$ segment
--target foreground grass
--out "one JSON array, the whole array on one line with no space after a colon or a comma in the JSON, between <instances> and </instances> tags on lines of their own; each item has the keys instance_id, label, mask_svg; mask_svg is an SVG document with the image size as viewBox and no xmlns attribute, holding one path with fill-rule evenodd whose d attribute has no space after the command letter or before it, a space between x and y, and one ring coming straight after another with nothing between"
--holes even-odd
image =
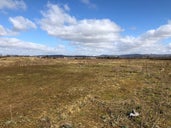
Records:
<instances>
[{"instance_id":1,"label":"foreground grass","mask_svg":"<svg viewBox=\"0 0 171 128\"><path fill-rule=\"evenodd\" d=\"M0 58L0 127L5 128L51 128L57 128L64 124L69 123L75 128L139 128L167 128L171 127L171 65L171 61L167 60L118 60L85 60L51 59L27 58ZM140 114L140 116L135 118L129 118L128 115L133 109L136 109Z\"/></svg>"}]
</instances>

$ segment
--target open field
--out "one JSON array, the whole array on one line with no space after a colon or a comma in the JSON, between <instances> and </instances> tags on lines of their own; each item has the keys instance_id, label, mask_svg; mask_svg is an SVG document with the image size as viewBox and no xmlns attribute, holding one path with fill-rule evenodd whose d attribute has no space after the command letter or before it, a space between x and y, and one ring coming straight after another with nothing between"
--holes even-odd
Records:
<instances>
[{"instance_id":1,"label":"open field","mask_svg":"<svg viewBox=\"0 0 171 128\"><path fill-rule=\"evenodd\" d=\"M82 59L78 60L70 59L45 59L29 57L31 58L13 58L0 58L0 128L62 128L63 124L67 128L171 128L171 60L165 60L129 59L117 59L113 60L97 59ZM140 116L133 118L129 118L129 113L134 109L141 114Z\"/></svg>"}]
</instances>

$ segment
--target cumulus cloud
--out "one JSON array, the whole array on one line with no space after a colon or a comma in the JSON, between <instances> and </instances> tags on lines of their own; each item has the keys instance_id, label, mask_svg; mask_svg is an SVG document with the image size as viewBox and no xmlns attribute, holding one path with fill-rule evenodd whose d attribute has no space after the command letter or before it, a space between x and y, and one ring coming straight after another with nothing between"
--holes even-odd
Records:
<instances>
[{"instance_id":1,"label":"cumulus cloud","mask_svg":"<svg viewBox=\"0 0 171 128\"><path fill-rule=\"evenodd\" d=\"M14 18L10 17L9 20L12 24L13 26L13 28L12 29L6 28L0 24L0 36L13 36L19 34L19 32L29 30L27 29L35 28L33 29L37 28L35 24L31 21L26 18L22 17L23 16L19 16L17 17L12 17Z\"/></svg>"},{"instance_id":2,"label":"cumulus cloud","mask_svg":"<svg viewBox=\"0 0 171 128\"><path fill-rule=\"evenodd\" d=\"M109 19L85 19L79 20L75 17L70 15L69 12L70 8L66 5L60 6L48 3L47 10L41 12L42 16L39 22L40 27L50 35L61 39L69 41L73 48L73 49L67 52L65 46L61 45L55 48L50 48L44 45L28 42L22 41L18 39L14 38L0 38L0 49L1 53L5 53L10 54L10 53L21 54L66 54L84 54L88 55L111 54L117 54L144 53L163 53L163 54L167 53L171 53L171 43L165 41L168 39L171 39L171 21L165 24L158 27L159 28L149 30L143 34L137 37L129 36L130 35L125 36L121 36L123 29L118 25L114 22ZM21 16L11 17L9 19L13 26L12 30L5 28L0 24L0 37L5 36L14 35L21 31L25 31L32 28L38 28L33 22L28 19Z\"/></svg>"},{"instance_id":3,"label":"cumulus cloud","mask_svg":"<svg viewBox=\"0 0 171 128\"><path fill-rule=\"evenodd\" d=\"M32 28L36 29L36 25L31 21L28 19L21 16L16 16L18 17L10 17L9 20L13 25L13 29L16 31L24 31L29 29Z\"/></svg>"},{"instance_id":4,"label":"cumulus cloud","mask_svg":"<svg viewBox=\"0 0 171 128\"><path fill-rule=\"evenodd\" d=\"M170 21L166 24L161 26L156 29L153 29L148 31L140 37L140 40L145 41L149 41L147 42L153 43L166 39L171 37L171 22Z\"/></svg>"},{"instance_id":5,"label":"cumulus cloud","mask_svg":"<svg viewBox=\"0 0 171 128\"><path fill-rule=\"evenodd\" d=\"M57 6L59 5L54 5L49 3L47 4L48 10L46 11L41 11L41 13L43 16L43 17L40 22L42 28L46 30L47 29L49 29L47 28L52 26L50 25L54 25L55 29L57 27L62 27L60 26L67 25L65 26L72 24L76 24L77 22L76 23L76 18L71 16L65 12L65 10L61 7Z\"/></svg>"},{"instance_id":6,"label":"cumulus cloud","mask_svg":"<svg viewBox=\"0 0 171 128\"><path fill-rule=\"evenodd\" d=\"M154 54L161 53L169 53L171 52L171 48L169 47L169 43L163 43L165 40L171 38L171 23L170 20L167 24L159 26L159 27L155 29L149 30L143 34L137 37L138 38L127 36L129 37L124 37L120 38L120 42L118 44L118 49L122 50L121 51L125 50L129 52L128 53L132 52L137 53L156 53Z\"/></svg>"},{"instance_id":7,"label":"cumulus cloud","mask_svg":"<svg viewBox=\"0 0 171 128\"><path fill-rule=\"evenodd\" d=\"M69 41L75 47L78 54L88 54L92 55L97 54L117 54L140 53L171 53L170 46L168 43L163 44L162 42L166 39L171 38L171 22L169 21L168 23L157 28L152 30L150 30L141 35L137 37L129 36L130 35L125 36L121 36L123 29L118 25L114 22L109 19L85 19L79 20L75 17L70 15L66 10L65 8L60 6L48 3L47 7L48 9L44 11L41 12L43 17L41 18L40 23L41 28L45 31L50 35L59 38Z\"/></svg>"},{"instance_id":8,"label":"cumulus cloud","mask_svg":"<svg viewBox=\"0 0 171 128\"><path fill-rule=\"evenodd\" d=\"M137 42L137 47L144 48L145 46L148 52L152 51L151 52L155 51L162 52L166 51L167 52L168 47L169 49L169 44L167 44L163 43L165 39L167 39L171 38L171 22L168 22L167 24L159 26L159 27L155 29L149 30L135 39L136 40L132 42L136 44Z\"/></svg>"},{"instance_id":9,"label":"cumulus cloud","mask_svg":"<svg viewBox=\"0 0 171 128\"><path fill-rule=\"evenodd\" d=\"M16 35L17 33L9 29L5 28L1 25L0 26L0 36L7 36Z\"/></svg>"},{"instance_id":10,"label":"cumulus cloud","mask_svg":"<svg viewBox=\"0 0 171 128\"><path fill-rule=\"evenodd\" d=\"M26 42L15 38L0 38L0 54L9 54L26 55L33 55L50 54L60 54L65 52L65 47L59 46L55 48L51 48L44 45L30 42Z\"/></svg>"},{"instance_id":11,"label":"cumulus cloud","mask_svg":"<svg viewBox=\"0 0 171 128\"><path fill-rule=\"evenodd\" d=\"M7 34L7 32L5 28L1 25L0 26L0 36L3 36Z\"/></svg>"},{"instance_id":12,"label":"cumulus cloud","mask_svg":"<svg viewBox=\"0 0 171 128\"><path fill-rule=\"evenodd\" d=\"M0 0L0 10L3 9L21 9L25 10L27 7L24 1L22 0Z\"/></svg>"},{"instance_id":13,"label":"cumulus cloud","mask_svg":"<svg viewBox=\"0 0 171 128\"><path fill-rule=\"evenodd\" d=\"M73 16L69 15L65 10L65 9L57 5L55 5L48 3L47 8L48 6L48 10L44 11L41 12L43 16L43 17L40 21L41 28L46 31L49 35L66 40L70 41L71 44L76 47L78 54L82 54L82 51L84 51L84 55L86 53L92 54L92 53L96 54L109 51L114 50L116 46L114 45L121 39L120 34L123 30L120 26L113 22L109 19L86 19L78 20Z\"/></svg>"},{"instance_id":14,"label":"cumulus cloud","mask_svg":"<svg viewBox=\"0 0 171 128\"><path fill-rule=\"evenodd\" d=\"M119 34L122 30L117 24L108 19L100 19L102 20L94 19L88 19L78 20L74 17L65 12L65 10L57 5L48 4L48 10L42 12L43 17L40 21L41 28L46 31L47 31L48 34L54 36L74 42L84 43L88 43L107 42L111 42L118 39L119 38Z\"/></svg>"}]
</instances>

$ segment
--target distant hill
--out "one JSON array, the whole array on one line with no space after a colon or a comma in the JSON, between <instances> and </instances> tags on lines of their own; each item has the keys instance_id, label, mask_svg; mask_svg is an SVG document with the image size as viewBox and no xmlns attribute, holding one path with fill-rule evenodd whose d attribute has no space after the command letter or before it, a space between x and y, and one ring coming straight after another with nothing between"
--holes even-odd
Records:
<instances>
[{"instance_id":1,"label":"distant hill","mask_svg":"<svg viewBox=\"0 0 171 128\"><path fill-rule=\"evenodd\" d=\"M102 58L115 59L119 58L122 59L171 59L171 54L127 54L123 55L104 55L98 56L98 58Z\"/></svg>"},{"instance_id":2,"label":"distant hill","mask_svg":"<svg viewBox=\"0 0 171 128\"><path fill-rule=\"evenodd\" d=\"M65 58L80 59L166 59L171 60L171 54L127 54L123 55L103 55L95 56L79 55L36 55L36 57L45 58ZM3 55L3 56L1 55L0 57L30 57L26 55Z\"/></svg>"}]
</instances>

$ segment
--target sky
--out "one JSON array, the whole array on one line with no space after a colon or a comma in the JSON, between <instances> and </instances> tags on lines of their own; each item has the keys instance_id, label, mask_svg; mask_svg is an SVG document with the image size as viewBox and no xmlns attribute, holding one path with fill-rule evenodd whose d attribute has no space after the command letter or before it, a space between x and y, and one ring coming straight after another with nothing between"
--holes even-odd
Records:
<instances>
[{"instance_id":1,"label":"sky","mask_svg":"<svg viewBox=\"0 0 171 128\"><path fill-rule=\"evenodd\" d=\"M74 55L110 55L133 54L171 54L171 0L0 0L0 55L49 55L53 54Z\"/></svg>"}]
</instances>

